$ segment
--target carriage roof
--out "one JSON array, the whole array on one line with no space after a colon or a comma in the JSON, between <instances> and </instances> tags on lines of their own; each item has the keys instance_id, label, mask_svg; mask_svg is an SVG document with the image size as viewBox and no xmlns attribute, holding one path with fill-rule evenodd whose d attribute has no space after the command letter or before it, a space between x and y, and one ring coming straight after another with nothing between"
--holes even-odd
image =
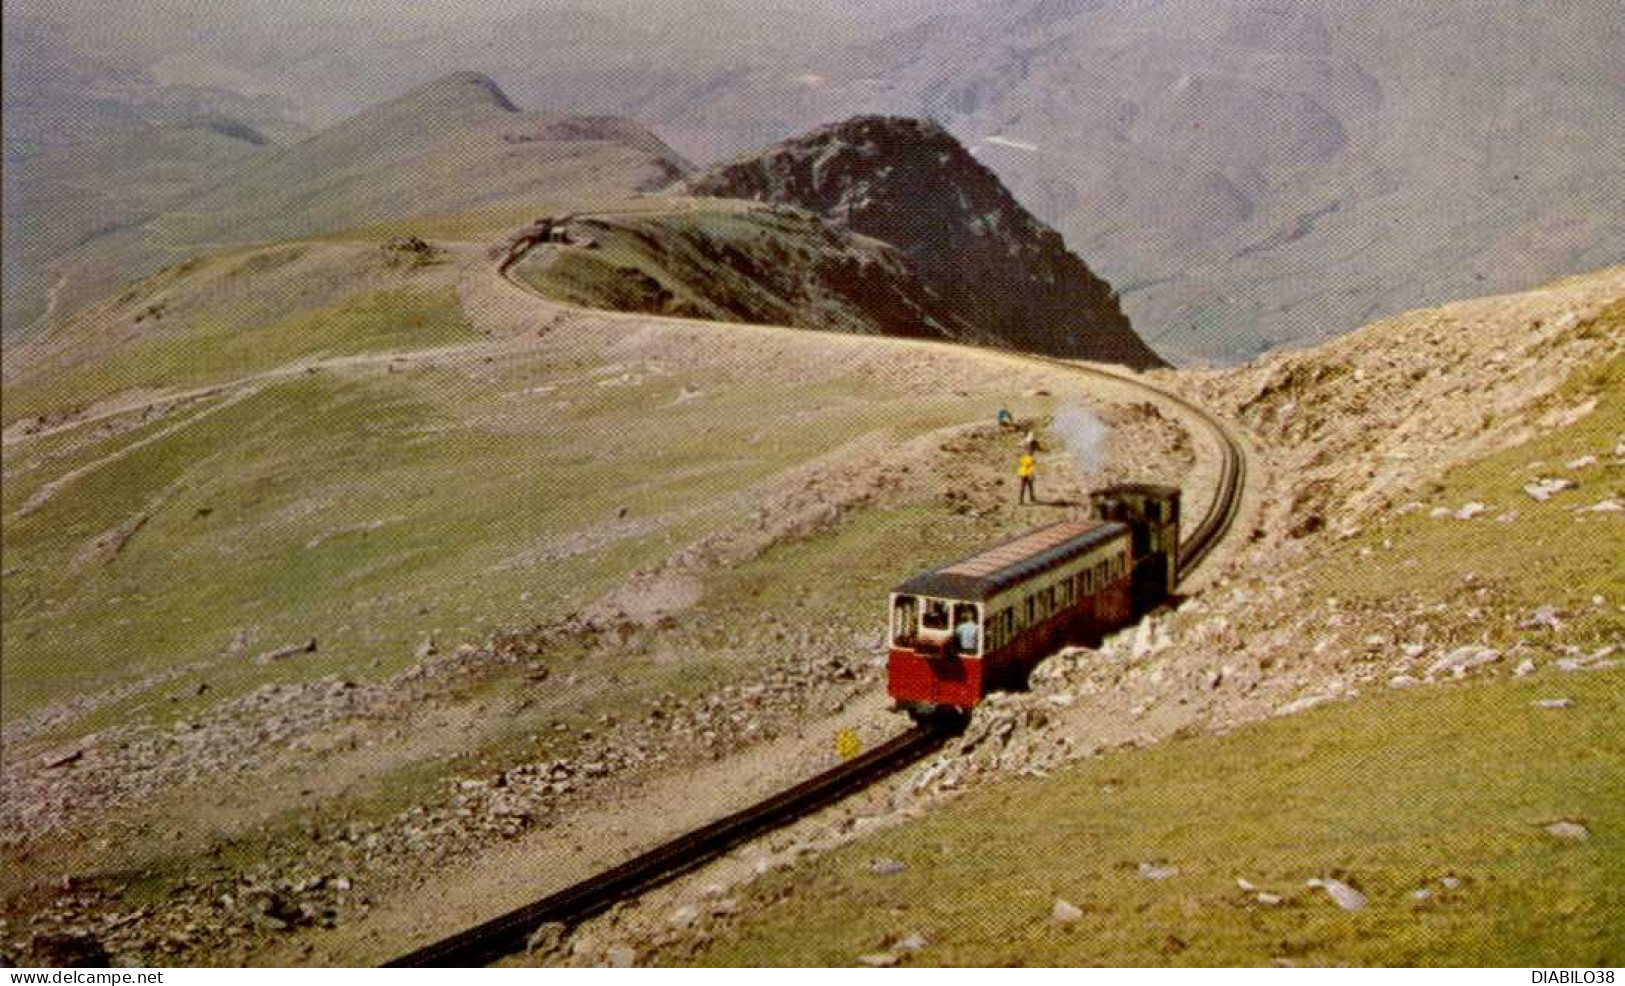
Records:
<instances>
[{"instance_id":1,"label":"carriage roof","mask_svg":"<svg viewBox=\"0 0 1625 986\"><path fill-rule=\"evenodd\" d=\"M906 580L893 591L898 593L966 600L983 601L1026 579L1071 560L1128 532L1128 527L1122 523L1085 520L1060 522L1014 537L946 567L918 574Z\"/></svg>"}]
</instances>

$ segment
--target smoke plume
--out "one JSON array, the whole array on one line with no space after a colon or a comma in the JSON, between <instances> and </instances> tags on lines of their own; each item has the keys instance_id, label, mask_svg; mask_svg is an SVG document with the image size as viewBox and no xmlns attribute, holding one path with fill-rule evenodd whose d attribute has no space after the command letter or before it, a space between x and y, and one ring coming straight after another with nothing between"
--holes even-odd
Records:
<instances>
[{"instance_id":1,"label":"smoke plume","mask_svg":"<svg viewBox=\"0 0 1625 986\"><path fill-rule=\"evenodd\" d=\"M1054 417L1049 431L1061 439L1085 476L1094 476L1100 474L1106 466L1108 456L1106 447L1109 429L1096 415L1079 405L1069 405L1059 409Z\"/></svg>"}]
</instances>

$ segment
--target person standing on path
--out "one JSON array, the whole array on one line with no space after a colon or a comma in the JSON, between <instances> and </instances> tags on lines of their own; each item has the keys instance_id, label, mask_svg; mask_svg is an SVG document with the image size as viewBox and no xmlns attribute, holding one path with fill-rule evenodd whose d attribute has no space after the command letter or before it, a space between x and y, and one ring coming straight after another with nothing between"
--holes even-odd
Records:
<instances>
[{"instance_id":1,"label":"person standing on path","mask_svg":"<svg viewBox=\"0 0 1625 986\"><path fill-rule=\"evenodd\" d=\"M1029 449L1024 451L1019 461L1017 473L1020 481L1020 487L1018 495L1018 505L1026 503L1029 494L1034 505L1039 502L1036 494L1035 481L1035 461L1032 451Z\"/></svg>"}]
</instances>

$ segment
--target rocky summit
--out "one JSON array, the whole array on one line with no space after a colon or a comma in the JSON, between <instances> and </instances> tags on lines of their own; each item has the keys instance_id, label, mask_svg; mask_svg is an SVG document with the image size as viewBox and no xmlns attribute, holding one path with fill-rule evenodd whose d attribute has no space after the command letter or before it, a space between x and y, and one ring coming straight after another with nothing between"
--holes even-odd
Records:
<instances>
[{"instance_id":1,"label":"rocky summit","mask_svg":"<svg viewBox=\"0 0 1625 986\"><path fill-rule=\"evenodd\" d=\"M759 200L808 208L861 234L895 245L913 262L922 281L981 331L1012 347L1061 356L1095 359L1141 368L1161 367L1165 362L1138 337L1121 309L1115 291L1066 246L1061 236L1022 208L995 175L944 129L932 121L865 115L820 128L686 179L672 190L682 194Z\"/></svg>"}]
</instances>

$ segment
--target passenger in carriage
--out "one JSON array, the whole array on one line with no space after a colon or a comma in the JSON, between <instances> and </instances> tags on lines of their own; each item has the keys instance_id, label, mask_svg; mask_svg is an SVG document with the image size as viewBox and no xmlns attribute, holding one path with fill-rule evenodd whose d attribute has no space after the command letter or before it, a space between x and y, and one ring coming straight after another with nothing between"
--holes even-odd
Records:
<instances>
[{"instance_id":1,"label":"passenger in carriage","mask_svg":"<svg viewBox=\"0 0 1625 986\"><path fill-rule=\"evenodd\" d=\"M962 655L976 655L979 645L979 628L973 607L966 606L960 609L959 620L954 632L954 640L958 653Z\"/></svg>"}]
</instances>

